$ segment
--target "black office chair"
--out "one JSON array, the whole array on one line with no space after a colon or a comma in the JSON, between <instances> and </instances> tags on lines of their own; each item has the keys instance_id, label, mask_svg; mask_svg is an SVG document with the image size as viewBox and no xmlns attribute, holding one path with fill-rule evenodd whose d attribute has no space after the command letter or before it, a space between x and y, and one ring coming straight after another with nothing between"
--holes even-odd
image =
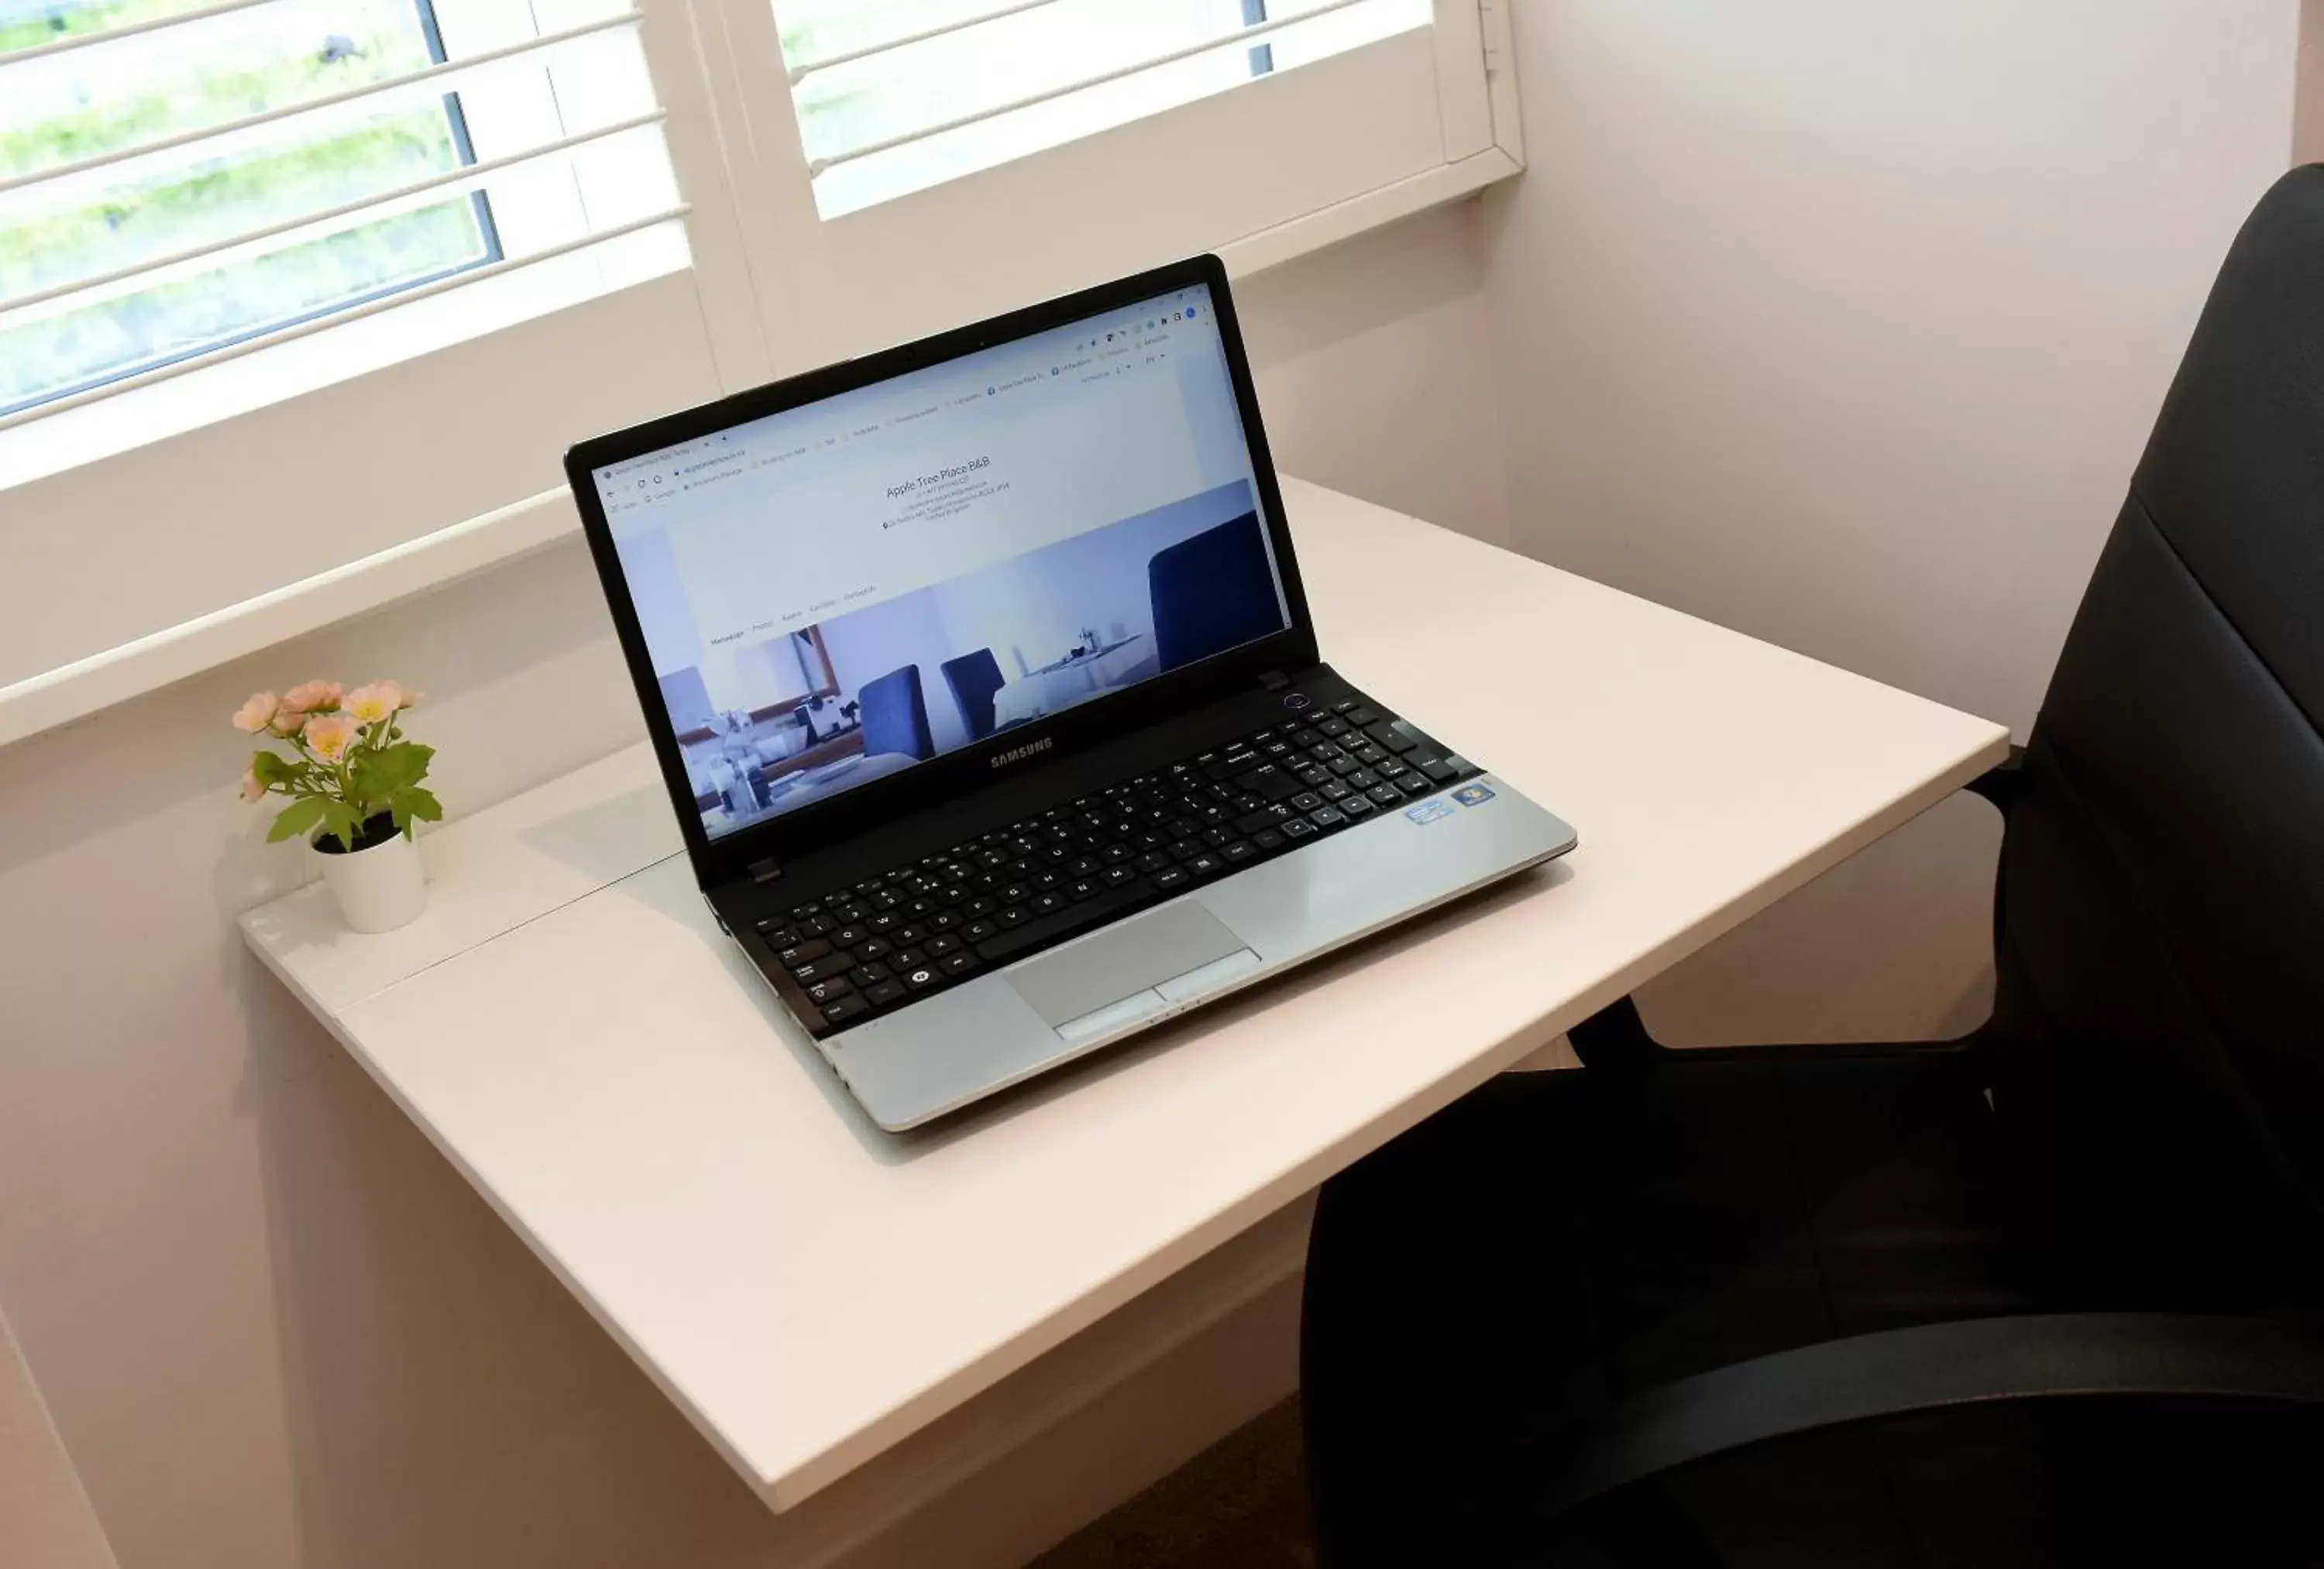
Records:
<instances>
[{"instance_id":1,"label":"black office chair","mask_svg":"<svg viewBox=\"0 0 2324 1569\"><path fill-rule=\"evenodd\" d=\"M2324 167L2289 174L2263 201L2230 252L2084 597L2027 748L1972 786L2006 817L1995 921L1998 989L1992 1020L1966 1041L1926 1045L1664 1051L1627 998L1572 1031L1583 1073L1507 1076L1325 1186L1311 1241L1303 1370L1313 1498L1326 1569L1379 1564L2324 1562L2324 1526L2310 1504L2324 1445Z\"/></svg>"},{"instance_id":2,"label":"black office chair","mask_svg":"<svg viewBox=\"0 0 2324 1569\"><path fill-rule=\"evenodd\" d=\"M917 665L908 665L865 684L857 693L865 753L872 755L899 753L918 760L934 757L935 749Z\"/></svg>"},{"instance_id":3,"label":"black office chair","mask_svg":"<svg viewBox=\"0 0 2324 1569\"><path fill-rule=\"evenodd\" d=\"M1281 630L1283 620L1257 514L1247 514L1158 551L1148 562L1149 591L1159 670L1167 671Z\"/></svg>"},{"instance_id":4,"label":"black office chair","mask_svg":"<svg viewBox=\"0 0 2324 1569\"><path fill-rule=\"evenodd\" d=\"M995 694L1003 683L997 659L989 647L942 663L941 670L960 711L970 739L982 739L993 733L995 726Z\"/></svg>"}]
</instances>

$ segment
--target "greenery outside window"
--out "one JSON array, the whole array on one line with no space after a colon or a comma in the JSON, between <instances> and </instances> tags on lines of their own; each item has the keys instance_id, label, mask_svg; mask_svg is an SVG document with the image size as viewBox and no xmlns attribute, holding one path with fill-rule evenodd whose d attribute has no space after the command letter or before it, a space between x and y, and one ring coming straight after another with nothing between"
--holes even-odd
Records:
<instances>
[{"instance_id":1,"label":"greenery outside window","mask_svg":"<svg viewBox=\"0 0 2324 1569\"><path fill-rule=\"evenodd\" d=\"M778 0L781 51L821 217L832 219L1221 93L1268 75L1428 25L1431 0L1144 0L1132 6L1111 0Z\"/></svg>"},{"instance_id":2,"label":"greenery outside window","mask_svg":"<svg viewBox=\"0 0 2324 1569\"><path fill-rule=\"evenodd\" d=\"M371 95L339 106L330 99L447 60L431 0L288 0L235 8L181 0L0 0L0 416L31 408L494 262L503 254L487 193L470 189L319 222L307 222L476 161L457 92Z\"/></svg>"}]
</instances>

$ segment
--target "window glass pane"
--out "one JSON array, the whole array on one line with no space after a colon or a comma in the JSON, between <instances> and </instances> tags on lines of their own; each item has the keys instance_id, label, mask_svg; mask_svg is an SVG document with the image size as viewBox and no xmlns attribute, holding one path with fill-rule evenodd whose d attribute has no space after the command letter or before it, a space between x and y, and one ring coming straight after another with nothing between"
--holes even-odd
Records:
<instances>
[{"instance_id":1,"label":"window glass pane","mask_svg":"<svg viewBox=\"0 0 2324 1569\"><path fill-rule=\"evenodd\" d=\"M0 56L51 43L66 38L109 31L202 8L214 0L0 0Z\"/></svg>"},{"instance_id":2,"label":"window glass pane","mask_svg":"<svg viewBox=\"0 0 2324 1569\"><path fill-rule=\"evenodd\" d=\"M817 159L1054 88L1233 31L1243 23L1240 0L1153 0L1130 6L1114 0L1063 0L810 75L798 84L798 99L808 157ZM991 0L883 0L843 7L825 0L821 5L785 7L799 16L784 30L785 55L794 66L883 38L908 35L941 22L990 13ZM1213 63L1230 82L1248 78L1248 62L1231 50Z\"/></svg>"},{"instance_id":3,"label":"window glass pane","mask_svg":"<svg viewBox=\"0 0 2324 1569\"><path fill-rule=\"evenodd\" d=\"M474 161L456 95L376 99L254 127L0 192L0 413L46 400L494 259L499 249L484 195L456 192L412 210L350 217L332 233L301 232L199 265L29 305L12 302L357 201ZM0 180L18 179L423 69L444 57L429 10L414 0L289 0L0 66ZM60 12L78 31L102 31L152 13L150 0ZM19 41L25 26L21 14L0 36Z\"/></svg>"},{"instance_id":4,"label":"window glass pane","mask_svg":"<svg viewBox=\"0 0 2324 1569\"><path fill-rule=\"evenodd\" d=\"M1084 88L1075 85L1230 35L1250 23L1293 18L1315 7L1319 0L1065 0L1012 11L1010 0L776 0L785 63L795 71L809 68L794 84L795 105L808 159L831 161L814 177L818 210L828 218L1175 107L1268 74L1430 22L1430 0L1369 0L1265 35L1260 44L1234 42ZM938 133L919 133L1027 98L1042 101ZM887 50L878 46L968 21L939 36ZM866 48L879 50L859 60L840 59ZM902 144L864 152L895 138Z\"/></svg>"},{"instance_id":5,"label":"window glass pane","mask_svg":"<svg viewBox=\"0 0 2324 1569\"><path fill-rule=\"evenodd\" d=\"M1372 0L1367 4L1323 16L1273 35L1263 47L1268 51L1274 70L1290 70L1376 41L1429 24L1433 22L1433 0ZM1282 0L1269 0L1276 11L1285 10Z\"/></svg>"},{"instance_id":6,"label":"window glass pane","mask_svg":"<svg viewBox=\"0 0 2324 1569\"><path fill-rule=\"evenodd\" d=\"M23 174L313 99L425 67L437 58L423 12L410 0L280 0L263 5L42 58L0 64L0 154L8 176Z\"/></svg>"}]
</instances>

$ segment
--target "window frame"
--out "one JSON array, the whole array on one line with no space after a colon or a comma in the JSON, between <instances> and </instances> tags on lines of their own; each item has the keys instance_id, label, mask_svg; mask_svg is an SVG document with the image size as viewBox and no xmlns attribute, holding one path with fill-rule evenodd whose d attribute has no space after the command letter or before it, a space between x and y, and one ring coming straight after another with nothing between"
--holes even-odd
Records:
<instances>
[{"instance_id":1,"label":"window frame","mask_svg":"<svg viewBox=\"0 0 2324 1569\"><path fill-rule=\"evenodd\" d=\"M1301 200L1300 182L1290 179L1258 223L1194 209L1173 216L1169 238L1138 237L1113 243L1093 230L1065 255L1012 259L1006 277L963 280L955 260L992 249L996 237L1045 212L1040 193L1059 170L1082 164L1085 179L1102 180L1102 166L1135 167L1141 145L1171 141L1229 158L1269 121L1303 122L1334 114L1361 126L1380 112L1364 68L1386 50L1411 50L1416 34L1401 35L1289 71L1269 72L1233 89L827 220L818 215L779 40L779 0L697 0L710 49L711 95L738 161L733 194L770 340L789 351L779 357L798 368L820 364L1202 251L1220 252L1233 273L1256 271L1508 178L1524 167L1505 0L1435 0L1425 37L1442 144L1416 165L1344 183L1325 198ZM908 249L890 243L903 229L916 230L909 251L932 265L883 272L881 261ZM1299 102L1272 116L1261 110L1262 94Z\"/></svg>"},{"instance_id":2,"label":"window frame","mask_svg":"<svg viewBox=\"0 0 2324 1569\"><path fill-rule=\"evenodd\" d=\"M687 209L679 221L692 263L398 362L315 383L219 417L158 421L133 440L73 432L61 414L0 432L0 457L12 436L97 451L0 490L0 581L44 580L56 555L54 606L0 592L0 746L274 643L579 533L579 521L557 466L568 443L952 325L1205 249L1218 251L1231 276L1252 272L1477 190L1524 167L1506 0L1436 0L1429 38L1443 112L1443 145L1425 166L1315 207L1284 212L1231 232L1189 233L1126 249L1084 243L1050 269L931 293L903 310L857 295L833 309L834 252L821 238L768 0L636 0L647 70L666 116L660 128ZM1206 136L1270 85L1362 76L1342 55L1124 126L1104 137ZM148 392L200 402L212 366L64 413L134 427ZM180 538L187 496L230 495L232 509L204 518L231 536L226 569ZM870 208L896 215L976 192L964 180ZM1089 144L1070 144L1003 166L1005 183L1049 161L1091 157ZM392 432L392 464L345 439L364 429ZM8 624L19 608L48 619L26 635ZM327 326L304 342L327 346L342 327ZM82 539L89 518L118 534ZM361 327L393 326L400 306Z\"/></svg>"},{"instance_id":3,"label":"window frame","mask_svg":"<svg viewBox=\"0 0 2324 1569\"><path fill-rule=\"evenodd\" d=\"M688 0L634 0L648 75L665 116L659 128L682 193L695 194L678 225L691 264L595 290L538 314L518 314L409 358L390 348L352 376L311 370L357 341L392 339L428 312L456 312L476 286L464 280L435 296L381 299L372 314L328 323L298 338L62 406L0 430L0 461L25 476L0 489L0 709L17 697L54 714L57 682L286 591L531 500L558 483L559 454L571 441L768 379L774 372L724 191L726 174L700 81ZM184 538L185 496L233 496L205 518L208 539ZM511 294L539 288L561 258L502 273L496 284ZM624 368L619 378L589 373L595 345ZM519 411L504 433L475 417L479 408ZM577 252L576 278L603 249ZM92 684L92 692L117 690L117 677Z\"/></svg>"}]
</instances>

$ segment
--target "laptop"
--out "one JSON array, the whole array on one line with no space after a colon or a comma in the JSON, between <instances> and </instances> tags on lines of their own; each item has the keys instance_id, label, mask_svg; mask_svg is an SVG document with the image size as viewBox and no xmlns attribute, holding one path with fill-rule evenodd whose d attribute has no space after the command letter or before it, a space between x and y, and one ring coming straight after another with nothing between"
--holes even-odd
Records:
<instances>
[{"instance_id":1,"label":"laptop","mask_svg":"<svg viewBox=\"0 0 2324 1569\"><path fill-rule=\"evenodd\" d=\"M710 909L870 1119L890 1132L913 1128L1571 849L1574 830L1495 775L1322 663L1222 264L1206 255L738 395L574 447L566 468L696 878Z\"/></svg>"}]
</instances>

